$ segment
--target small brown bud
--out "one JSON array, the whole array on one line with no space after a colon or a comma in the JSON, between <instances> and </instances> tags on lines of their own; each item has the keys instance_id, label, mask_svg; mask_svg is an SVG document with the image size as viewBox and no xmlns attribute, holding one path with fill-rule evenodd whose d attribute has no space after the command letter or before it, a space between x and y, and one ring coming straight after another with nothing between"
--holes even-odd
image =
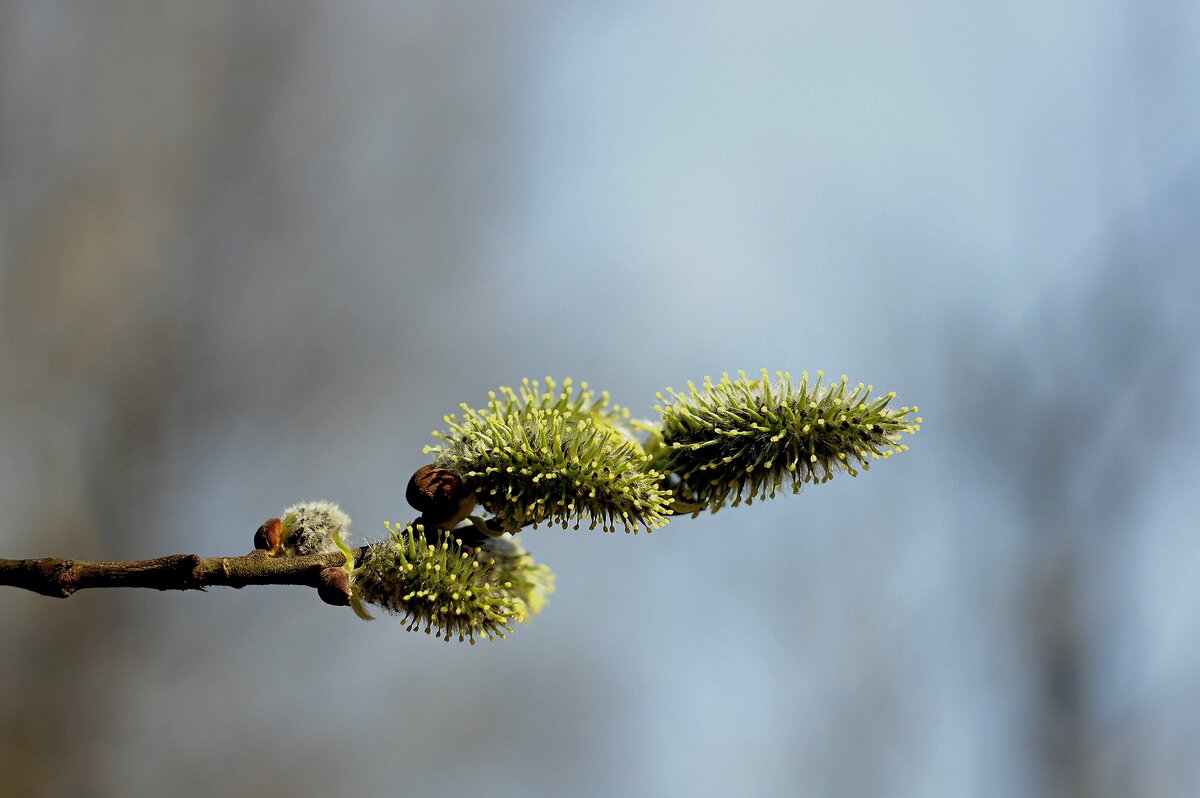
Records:
<instances>
[{"instance_id":1,"label":"small brown bud","mask_svg":"<svg viewBox=\"0 0 1200 798\"><path fill-rule=\"evenodd\" d=\"M456 524L464 518L476 504L474 494L466 488L460 476L449 469L430 464L419 468L409 481L406 492L406 499L410 505L421 513L425 521L432 525L447 527Z\"/></svg>"},{"instance_id":2,"label":"small brown bud","mask_svg":"<svg viewBox=\"0 0 1200 798\"><path fill-rule=\"evenodd\" d=\"M282 521L278 518L270 518L259 527L255 534L254 541L255 548L273 553L277 551L280 545L282 534Z\"/></svg>"},{"instance_id":3,"label":"small brown bud","mask_svg":"<svg viewBox=\"0 0 1200 798\"><path fill-rule=\"evenodd\" d=\"M351 598L351 588L348 574L345 568L338 566L332 566L321 570L320 575L320 582L317 588L318 594L322 601L333 606L348 606Z\"/></svg>"}]
</instances>

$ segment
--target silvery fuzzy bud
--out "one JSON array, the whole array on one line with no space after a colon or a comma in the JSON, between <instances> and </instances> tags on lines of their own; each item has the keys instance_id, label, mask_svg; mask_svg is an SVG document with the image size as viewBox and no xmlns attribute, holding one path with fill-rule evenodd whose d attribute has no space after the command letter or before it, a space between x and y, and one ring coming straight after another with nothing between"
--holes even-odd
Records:
<instances>
[{"instance_id":1,"label":"silvery fuzzy bud","mask_svg":"<svg viewBox=\"0 0 1200 798\"><path fill-rule=\"evenodd\" d=\"M351 519L337 504L326 501L315 501L296 504L284 510L282 521L282 547L286 554L296 556L330 553L341 550L338 542L345 544Z\"/></svg>"}]
</instances>

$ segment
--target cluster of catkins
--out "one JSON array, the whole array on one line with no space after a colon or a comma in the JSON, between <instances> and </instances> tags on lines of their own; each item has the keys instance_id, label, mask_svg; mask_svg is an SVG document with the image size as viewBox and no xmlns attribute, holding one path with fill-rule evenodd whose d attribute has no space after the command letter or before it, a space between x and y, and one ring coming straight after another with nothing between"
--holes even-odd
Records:
<instances>
[{"instance_id":1,"label":"cluster of catkins","mask_svg":"<svg viewBox=\"0 0 1200 798\"><path fill-rule=\"evenodd\" d=\"M610 403L609 395L547 378L492 392L482 410L462 405L462 416L446 416L447 430L433 433L442 443L425 449L435 461L416 472L409 484L406 498L421 515L413 524L389 529L390 536L351 553L344 535L350 519L336 506L323 501L286 509L275 537L259 546L285 556L342 551L346 554L350 604L363 616L362 603L376 605L407 620L410 629L423 629L447 640L503 637L518 622L536 614L553 588L553 575L522 550L511 535L541 524L637 533L662 527L675 515L709 512L831 479L837 473L856 475L873 461L907 449L900 436L918 431L917 407L891 407L895 394L873 396L872 386L849 384L846 377L828 382L776 372L774 381L765 370L755 379L744 373L658 395L658 422L631 420L629 410ZM480 507L488 517L472 515Z\"/></svg>"}]
</instances>

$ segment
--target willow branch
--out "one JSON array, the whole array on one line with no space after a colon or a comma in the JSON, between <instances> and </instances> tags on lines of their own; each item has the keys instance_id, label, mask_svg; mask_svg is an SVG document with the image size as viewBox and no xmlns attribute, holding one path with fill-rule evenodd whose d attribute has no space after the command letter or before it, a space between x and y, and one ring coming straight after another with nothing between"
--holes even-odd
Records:
<instances>
[{"instance_id":1,"label":"willow branch","mask_svg":"<svg viewBox=\"0 0 1200 798\"><path fill-rule=\"evenodd\" d=\"M26 589L46 596L67 598L80 589L125 587L164 590L204 590L212 586L240 588L249 585L303 585L323 591L322 598L330 603L345 603L331 600L327 595L331 579L336 580L336 572L344 573L345 556L339 552L306 556L272 557L259 553L235 557L203 557L193 554L176 554L148 560L117 562L91 562L64 558L0 559L0 584Z\"/></svg>"}]
</instances>

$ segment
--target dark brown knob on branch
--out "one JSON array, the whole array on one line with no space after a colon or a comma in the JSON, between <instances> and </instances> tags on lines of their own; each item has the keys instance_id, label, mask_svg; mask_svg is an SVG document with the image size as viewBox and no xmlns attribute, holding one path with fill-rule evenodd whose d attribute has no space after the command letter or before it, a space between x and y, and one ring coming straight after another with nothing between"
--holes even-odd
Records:
<instances>
[{"instance_id":1,"label":"dark brown knob on branch","mask_svg":"<svg viewBox=\"0 0 1200 798\"><path fill-rule=\"evenodd\" d=\"M344 567L327 567L320 572L320 581L317 587L319 597L326 603L335 606L349 606L352 592L348 573Z\"/></svg>"},{"instance_id":2,"label":"dark brown knob on branch","mask_svg":"<svg viewBox=\"0 0 1200 798\"><path fill-rule=\"evenodd\" d=\"M411 506L420 512L424 523L444 528L450 528L465 518L475 506L475 495L467 489L459 475L449 469L430 464L419 468L409 481L406 492L406 499Z\"/></svg>"}]
</instances>

